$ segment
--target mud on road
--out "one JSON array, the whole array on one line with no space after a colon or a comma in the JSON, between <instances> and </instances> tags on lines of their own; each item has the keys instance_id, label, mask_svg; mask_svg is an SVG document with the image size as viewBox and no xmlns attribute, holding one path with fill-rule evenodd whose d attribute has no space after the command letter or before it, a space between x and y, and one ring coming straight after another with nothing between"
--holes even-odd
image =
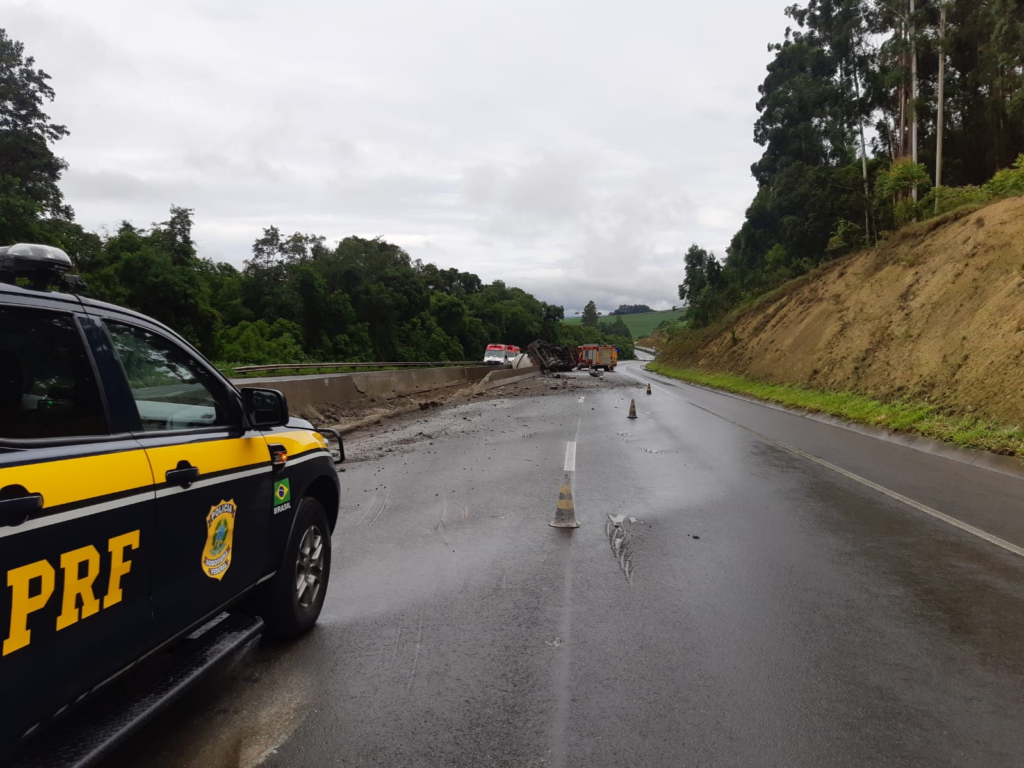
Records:
<instances>
[{"instance_id":1,"label":"mud on road","mask_svg":"<svg viewBox=\"0 0 1024 768\"><path fill-rule=\"evenodd\" d=\"M339 426L343 429L355 429L345 437L347 463L382 458L386 454L413 450L416 446L432 445L435 438L448 434L464 434L476 431L502 431L502 421L508 415L498 407L503 400L548 397L576 398L601 391L628 389L642 391L643 387L637 380L618 373L610 373L601 377L592 377L587 373L574 372L545 375L485 391L476 386L442 394L437 392L387 401L368 400L358 404L321 404L300 414L319 426Z\"/></svg>"}]
</instances>

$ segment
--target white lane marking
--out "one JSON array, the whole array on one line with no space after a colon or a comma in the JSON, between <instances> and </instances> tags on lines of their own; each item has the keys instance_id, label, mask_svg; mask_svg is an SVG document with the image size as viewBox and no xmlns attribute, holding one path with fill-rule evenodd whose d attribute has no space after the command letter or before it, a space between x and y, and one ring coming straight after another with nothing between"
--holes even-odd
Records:
<instances>
[{"instance_id":1,"label":"white lane marking","mask_svg":"<svg viewBox=\"0 0 1024 768\"><path fill-rule=\"evenodd\" d=\"M1019 556L1024 557L1024 549L1003 539L887 488L795 447L731 420L697 404L687 401L693 406L750 432L764 440L818 464L915 509Z\"/></svg>"},{"instance_id":2,"label":"white lane marking","mask_svg":"<svg viewBox=\"0 0 1024 768\"><path fill-rule=\"evenodd\" d=\"M581 406L578 410L577 426L572 444L573 446L573 461L575 462L575 443L579 441L579 436L582 420L583 410ZM585 396L581 396L578 403L583 404ZM574 471L575 467L575 463L573 465L573 470L565 470L568 471ZM567 464L568 462L568 447L567 449Z\"/></svg>"},{"instance_id":3,"label":"white lane marking","mask_svg":"<svg viewBox=\"0 0 1024 768\"><path fill-rule=\"evenodd\" d=\"M880 485L792 446L776 441L781 446L799 455L907 505L1017 555L1024 557L1024 549L989 533Z\"/></svg>"},{"instance_id":4,"label":"white lane marking","mask_svg":"<svg viewBox=\"0 0 1024 768\"><path fill-rule=\"evenodd\" d=\"M576 467L576 441L568 441L567 445L565 458L564 471L569 472L574 472Z\"/></svg>"}]
</instances>

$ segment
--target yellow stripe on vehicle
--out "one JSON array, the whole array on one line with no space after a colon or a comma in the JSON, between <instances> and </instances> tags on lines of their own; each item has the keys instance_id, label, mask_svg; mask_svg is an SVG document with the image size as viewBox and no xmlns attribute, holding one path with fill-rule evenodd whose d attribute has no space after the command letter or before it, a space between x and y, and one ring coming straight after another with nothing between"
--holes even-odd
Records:
<instances>
[{"instance_id":1,"label":"yellow stripe on vehicle","mask_svg":"<svg viewBox=\"0 0 1024 768\"><path fill-rule=\"evenodd\" d=\"M145 452L141 449L25 465L0 469L0 487L11 485L21 485L31 493L42 494L45 509L81 502L96 498L138 489L143 491L152 489L153 477Z\"/></svg>"},{"instance_id":2,"label":"yellow stripe on vehicle","mask_svg":"<svg viewBox=\"0 0 1024 768\"><path fill-rule=\"evenodd\" d=\"M266 435L266 442L284 446L290 457L315 449L327 450L326 440L319 433L307 430L297 430L288 432L270 433Z\"/></svg>"},{"instance_id":3,"label":"yellow stripe on vehicle","mask_svg":"<svg viewBox=\"0 0 1024 768\"><path fill-rule=\"evenodd\" d=\"M146 448L152 465L152 470L158 484L163 483L168 470L176 469L180 461L185 460L198 469L202 475L249 466L261 464L269 464L270 458L266 440L262 437L239 437L191 443L186 442Z\"/></svg>"}]
</instances>

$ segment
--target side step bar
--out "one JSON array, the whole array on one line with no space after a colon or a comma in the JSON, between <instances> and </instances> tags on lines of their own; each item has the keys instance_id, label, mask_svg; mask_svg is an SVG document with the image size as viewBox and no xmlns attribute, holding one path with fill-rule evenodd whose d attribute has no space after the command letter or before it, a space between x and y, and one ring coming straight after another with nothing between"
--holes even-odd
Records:
<instances>
[{"instance_id":1,"label":"side step bar","mask_svg":"<svg viewBox=\"0 0 1024 768\"><path fill-rule=\"evenodd\" d=\"M261 619L243 615L223 614L163 653L141 664L96 697L96 701L89 700L77 711L69 714L65 723L55 724L52 731L29 745L23 753L15 756L14 768L86 768L99 762L186 692L196 682L231 653L261 633L264 624Z\"/></svg>"}]
</instances>

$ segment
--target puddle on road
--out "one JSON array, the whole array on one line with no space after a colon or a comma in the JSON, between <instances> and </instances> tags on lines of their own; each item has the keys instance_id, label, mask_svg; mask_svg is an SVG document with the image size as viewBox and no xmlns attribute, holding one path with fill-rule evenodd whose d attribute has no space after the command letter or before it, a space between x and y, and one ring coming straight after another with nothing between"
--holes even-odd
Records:
<instances>
[{"instance_id":1,"label":"puddle on road","mask_svg":"<svg viewBox=\"0 0 1024 768\"><path fill-rule=\"evenodd\" d=\"M251 651L240 653L228 668L220 671L191 691L159 720L148 727L103 764L112 768L126 768L142 765L152 768L258 768L289 739L313 708L313 679L281 657L299 651L297 646L281 648L257 644Z\"/></svg>"}]
</instances>

